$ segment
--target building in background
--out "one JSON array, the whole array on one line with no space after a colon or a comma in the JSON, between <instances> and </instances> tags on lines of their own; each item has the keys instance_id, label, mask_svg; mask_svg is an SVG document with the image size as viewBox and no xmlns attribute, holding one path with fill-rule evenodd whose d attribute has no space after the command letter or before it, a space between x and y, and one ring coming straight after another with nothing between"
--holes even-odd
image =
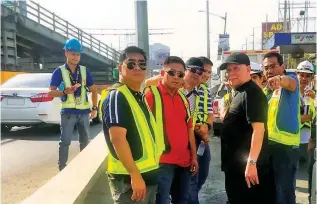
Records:
<instances>
[{"instance_id":1,"label":"building in background","mask_svg":"<svg viewBox=\"0 0 317 204\"><path fill-rule=\"evenodd\" d=\"M155 43L149 46L149 68L153 70L154 69L161 69L162 66L165 60L169 55L170 57L170 47L160 43Z\"/></svg>"}]
</instances>

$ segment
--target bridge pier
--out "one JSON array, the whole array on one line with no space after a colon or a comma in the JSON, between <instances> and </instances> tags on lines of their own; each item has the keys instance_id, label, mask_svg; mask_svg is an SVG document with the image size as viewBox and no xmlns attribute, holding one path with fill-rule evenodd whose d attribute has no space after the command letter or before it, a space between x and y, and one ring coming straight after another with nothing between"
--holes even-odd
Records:
<instances>
[{"instance_id":1,"label":"bridge pier","mask_svg":"<svg viewBox=\"0 0 317 204\"><path fill-rule=\"evenodd\" d=\"M17 42L16 35L16 23L11 21L1 21L2 25L1 32L1 58L2 58L1 62L1 66L2 70L16 70L18 66L17 48L16 43Z\"/></svg>"}]
</instances>

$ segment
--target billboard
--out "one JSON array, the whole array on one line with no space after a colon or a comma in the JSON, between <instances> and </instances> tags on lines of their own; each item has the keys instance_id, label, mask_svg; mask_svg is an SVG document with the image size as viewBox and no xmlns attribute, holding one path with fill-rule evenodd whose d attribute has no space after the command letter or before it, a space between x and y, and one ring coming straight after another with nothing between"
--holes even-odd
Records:
<instances>
[{"instance_id":1,"label":"billboard","mask_svg":"<svg viewBox=\"0 0 317 204\"><path fill-rule=\"evenodd\" d=\"M316 33L295 33L291 35L291 44L316 44Z\"/></svg>"},{"instance_id":2,"label":"billboard","mask_svg":"<svg viewBox=\"0 0 317 204\"><path fill-rule=\"evenodd\" d=\"M218 49L218 56L221 56L223 51L229 51L230 47L229 46L229 35L227 34L219 34Z\"/></svg>"},{"instance_id":3,"label":"billboard","mask_svg":"<svg viewBox=\"0 0 317 204\"><path fill-rule=\"evenodd\" d=\"M262 25L262 49L264 49L264 46L269 39L274 35L274 33L282 32L283 30L283 22L263 22Z\"/></svg>"}]
</instances>

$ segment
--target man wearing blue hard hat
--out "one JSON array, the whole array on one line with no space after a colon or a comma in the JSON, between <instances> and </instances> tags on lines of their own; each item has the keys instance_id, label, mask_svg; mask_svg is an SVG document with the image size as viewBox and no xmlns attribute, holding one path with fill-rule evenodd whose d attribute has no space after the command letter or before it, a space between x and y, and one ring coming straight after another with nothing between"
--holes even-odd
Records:
<instances>
[{"instance_id":1,"label":"man wearing blue hard hat","mask_svg":"<svg viewBox=\"0 0 317 204\"><path fill-rule=\"evenodd\" d=\"M80 151L84 149L89 144L90 119L96 118L97 112L97 90L90 73L85 66L78 65L79 63L82 51L82 46L77 39L71 39L66 42L64 47L66 59L66 63L55 69L52 75L48 94L53 97L61 97L61 136L59 146L59 159L58 163L60 171L65 168L68 158L69 145L70 145L75 126L77 127L79 135ZM87 87L92 93L92 100L93 106L91 111L87 95Z\"/></svg>"}]
</instances>

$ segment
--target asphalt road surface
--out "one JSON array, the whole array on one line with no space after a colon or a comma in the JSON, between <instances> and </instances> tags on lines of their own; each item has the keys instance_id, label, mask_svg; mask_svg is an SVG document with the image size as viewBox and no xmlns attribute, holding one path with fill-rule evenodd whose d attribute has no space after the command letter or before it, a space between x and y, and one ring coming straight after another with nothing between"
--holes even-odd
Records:
<instances>
[{"instance_id":1,"label":"asphalt road surface","mask_svg":"<svg viewBox=\"0 0 317 204\"><path fill-rule=\"evenodd\" d=\"M57 164L58 158L59 139L60 135L58 127L46 127L44 128L15 128L8 133L2 134L1 143L1 175L2 179L1 184L1 204L14 204L19 203L34 192L59 172ZM79 152L79 148L78 135L75 130L73 140L70 147L69 160L70 162ZM91 125L91 138L95 137L101 130L101 125Z\"/></svg>"}]
</instances>

